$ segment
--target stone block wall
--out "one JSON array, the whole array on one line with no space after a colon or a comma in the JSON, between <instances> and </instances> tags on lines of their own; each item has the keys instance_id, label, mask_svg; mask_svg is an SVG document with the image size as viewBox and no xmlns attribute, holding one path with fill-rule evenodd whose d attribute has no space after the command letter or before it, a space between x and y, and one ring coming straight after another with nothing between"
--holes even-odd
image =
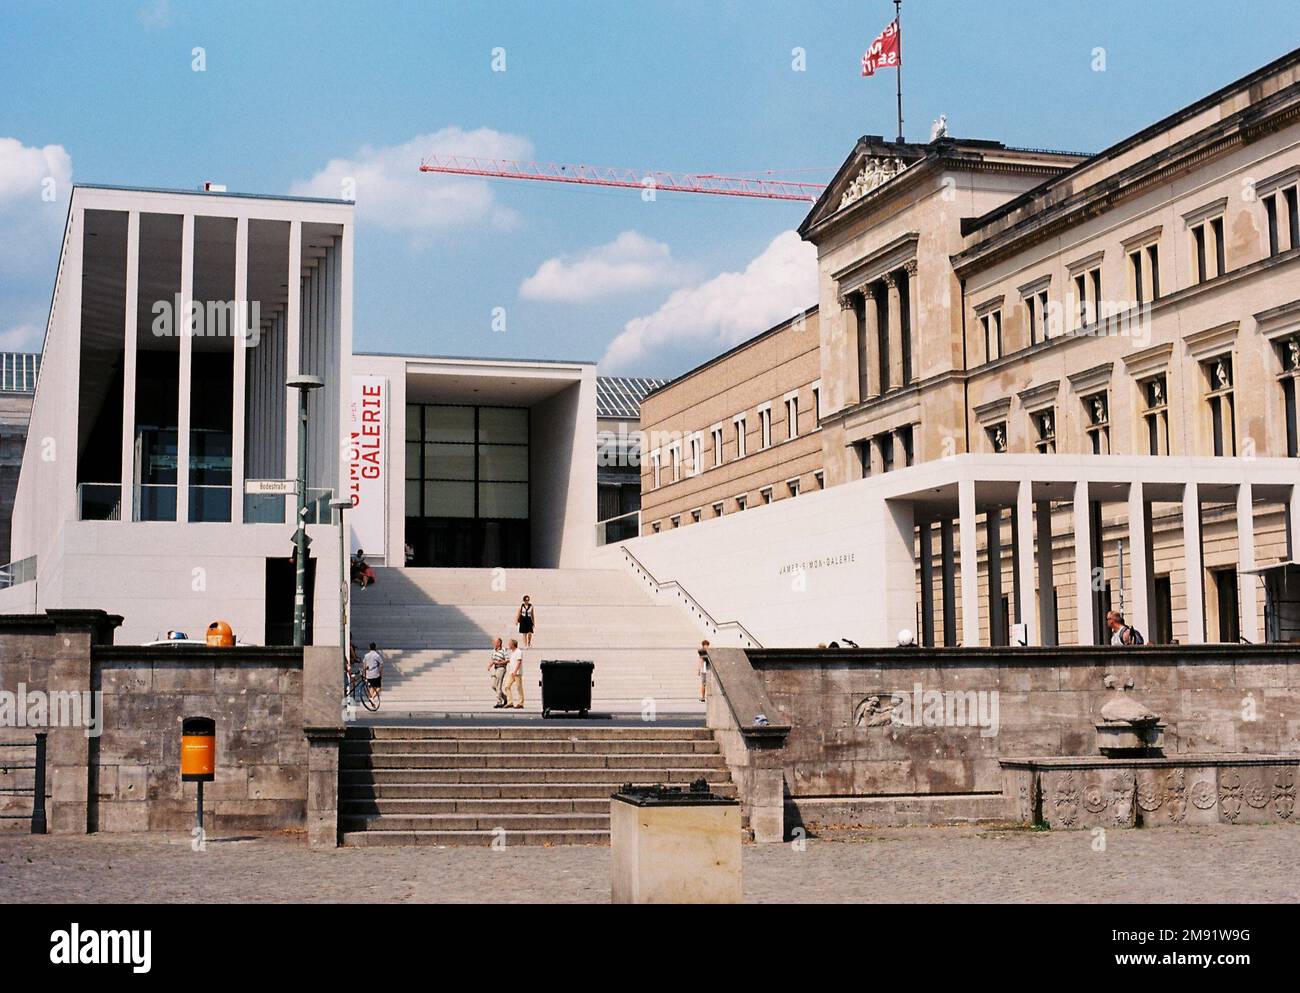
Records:
<instances>
[{"instance_id":1,"label":"stone block wall","mask_svg":"<svg viewBox=\"0 0 1300 993\"><path fill-rule=\"evenodd\" d=\"M210 831L256 831L313 828L314 843L334 843L337 819L337 736L341 737L341 670L337 648L237 648L113 646L110 638L119 619L97 611L54 611L39 615L0 617L0 692L99 694L94 734L83 726L49 726L47 802L50 832L123 831L188 831L194 826L197 788L180 777L181 721L188 716L209 716L216 722L216 779L205 785L205 827ZM30 741L35 727L0 727L0 741ZM30 797L11 798L0 812L31 809ZM335 780L309 790L309 769ZM28 822L3 819L0 826L28 830ZM308 729L322 734L309 745Z\"/></svg>"}]
</instances>

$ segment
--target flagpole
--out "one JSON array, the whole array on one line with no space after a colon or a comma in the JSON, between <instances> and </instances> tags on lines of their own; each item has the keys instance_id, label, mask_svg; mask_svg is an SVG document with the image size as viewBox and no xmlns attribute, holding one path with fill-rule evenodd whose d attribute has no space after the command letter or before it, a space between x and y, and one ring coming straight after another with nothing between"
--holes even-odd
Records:
<instances>
[{"instance_id":1,"label":"flagpole","mask_svg":"<svg viewBox=\"0 0 1300 993\"><path fill-rule=\"evenodd\" d=\"M902 58L901 53L902 49L901 40L901 0L894 0L896 11L896 18L898 53L897 78L897 113L898 125L897 140L900 145L904 142L903 127L903 110L901 88L901 70Z\"/></svg>"}]
</instances>

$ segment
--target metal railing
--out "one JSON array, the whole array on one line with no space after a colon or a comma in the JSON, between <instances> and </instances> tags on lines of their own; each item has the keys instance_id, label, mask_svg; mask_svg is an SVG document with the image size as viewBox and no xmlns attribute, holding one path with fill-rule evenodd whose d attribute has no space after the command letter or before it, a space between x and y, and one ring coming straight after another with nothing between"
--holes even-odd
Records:
<instances>
[{"instance_id":1,"label":"metal railing","mask_svg":"<svg viewBox=\"0 0 1300 993\"><path fill-rule=\"evenodd\" d=\"M734 620L719 622L676 580L660 582L625 545L621 550L633 569L658 592L674 590L678 599L683 601L689 610L715 635L724 630L737 631L746 643L741 647L752 648L763 648L762 644L750 633L740 621Z\"/></svg>"},{"instance_id":2,"label":"metal railing","mask_svg":"<svg viewBox=\"0 0 1300 993\"><path fill-rule=\"evenodd\" d=\"M30 795L33 799L30 817L32 834L47 834L46 805L46 759L47 731L36 732L34 742L0 743L0 749L33 749L33 759L31 764L16 764L0 757L0 774L22 771L33 771L32 785L28 787L13 786L9 787L0 786L0 795ZM25 819L29 815L23 814L0 813L0 819Z\"/></svg>"},{"instance_id":3,"label":"metal railing","mask_svg":"<svg viewBox=\"0 0 1300 993\"><path fill-rule=\"evenodd\" d=\"M640 511L636 510L625 514L597 522L597 547L638 537L640 533Z\"/></svg>"}]
</instances>

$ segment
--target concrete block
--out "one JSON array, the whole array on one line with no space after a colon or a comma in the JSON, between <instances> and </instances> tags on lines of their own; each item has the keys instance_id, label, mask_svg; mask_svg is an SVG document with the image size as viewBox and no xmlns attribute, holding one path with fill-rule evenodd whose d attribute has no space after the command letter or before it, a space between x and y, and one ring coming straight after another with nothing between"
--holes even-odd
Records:
<instances>
[{"instance_id":1,"label":"concrete block","mask_svg":"<svg viewBox=\"0 0 1300 993\"><path fill-rule=\"evenodd\" d=\"M617 799L611 802L611 896L614 903L646 904L737 903L742 900L741 873L741 808L737 805L679 806L640 807Z\"/></svg>"}]
</instances>

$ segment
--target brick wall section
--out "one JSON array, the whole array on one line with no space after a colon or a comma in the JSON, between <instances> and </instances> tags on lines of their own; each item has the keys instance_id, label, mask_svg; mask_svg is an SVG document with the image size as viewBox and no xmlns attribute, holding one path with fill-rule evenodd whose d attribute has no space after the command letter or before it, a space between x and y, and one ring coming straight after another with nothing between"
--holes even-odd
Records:
<instances>
[{"instance_id":1,"label":"brick wall section","mask_svg":"<svg viewBox=\"0 0 1300 993\"><path fill-rule=\"evenodd\" d=\"M829 651L774 650L746 652L778 712L772 718L792 725L781 754L787 796L869 796L1000 792L1004 786L998 758L1097 754L1095 724L1110 693L1102 683L1106 673L1133 676L1132 695L1158 712L1166 722L1165 754L1300 753L1300 650L1290 645L1145 647L1134 650L1071 648L988 651L984 649ZM925 690L999 690L999 730L994 737L980 737L977 728L856 726L855 711L868 695L879 694L886 704L892 691L909 690L919 681ZM1242 719L1246 699L1254 700L1255 721Z\"/></svg>"}]
</instances>

